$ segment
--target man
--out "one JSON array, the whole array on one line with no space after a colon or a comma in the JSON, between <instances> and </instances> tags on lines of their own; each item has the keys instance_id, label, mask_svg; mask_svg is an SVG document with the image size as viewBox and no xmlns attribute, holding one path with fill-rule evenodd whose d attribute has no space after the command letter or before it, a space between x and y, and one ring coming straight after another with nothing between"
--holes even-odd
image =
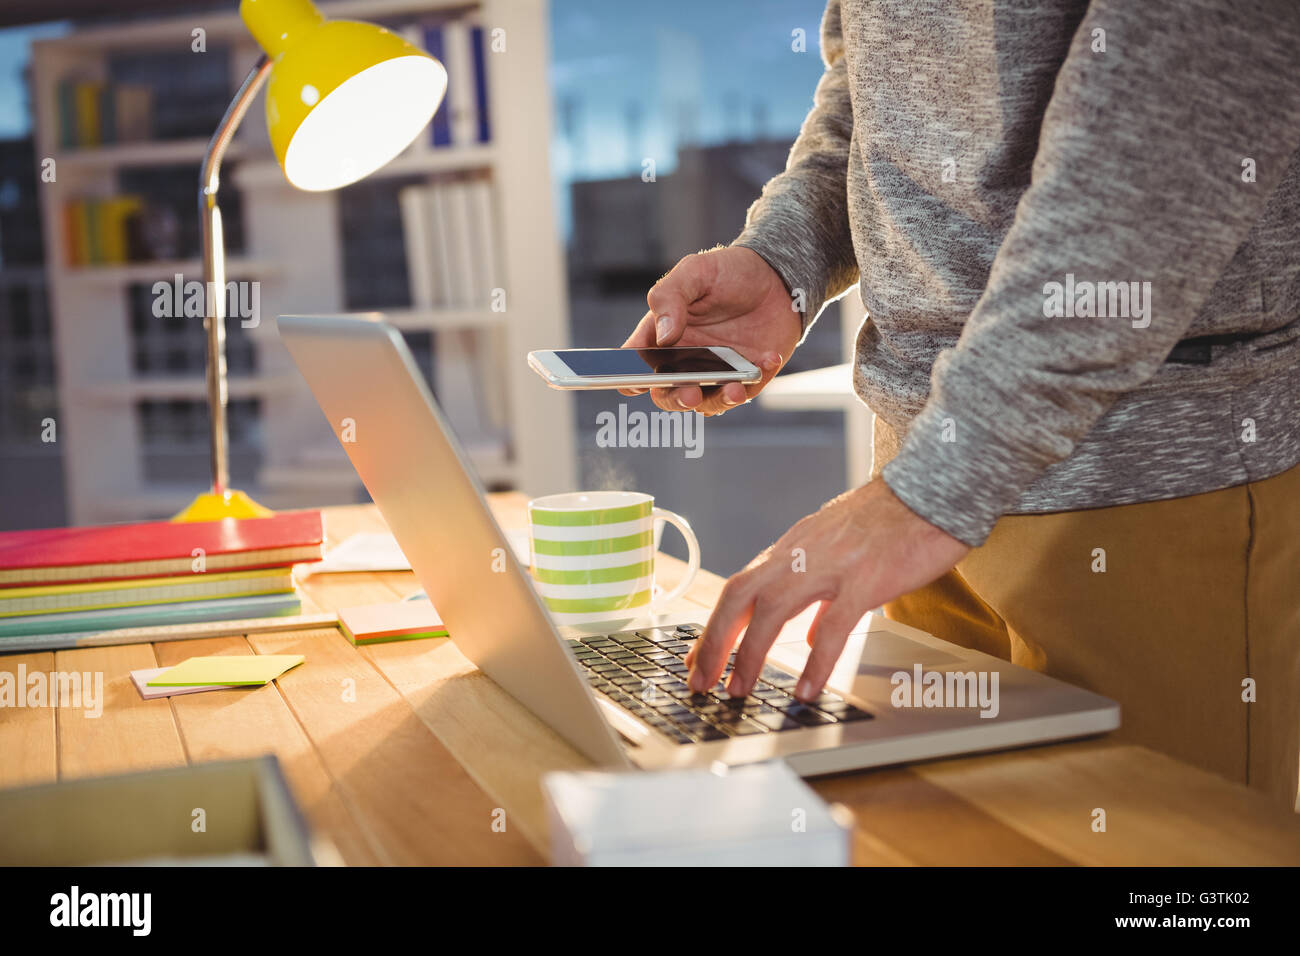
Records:
<instances>
[{"instance_id":1,"label":"man","mask_svg":"<svg viewBox=\"0 0 1300 956\"><path fill-rule=\"evenodd\" d=\"M728 582L693 660L692 685L702 690L720 678L729 651L743 635L728 692L746 694L784 622L819 602L799 697L817 694L863 612L883 604L888 616L1119 699L1126 736L1265 791L1294 807L1300 744L1300 214L1300 7L1285 0L966 2L830 0L821 29L825 73L785 171L766 185L735 244L684 259L648 293L649 310L627 344L731 345L764 369L760 385L654 390L660 407L715 415L751 399L784 364L822 306L858 281L868 313L858 337L854 388L877 415L875 478L802 520Z\"/></svg>"}]
</instances>

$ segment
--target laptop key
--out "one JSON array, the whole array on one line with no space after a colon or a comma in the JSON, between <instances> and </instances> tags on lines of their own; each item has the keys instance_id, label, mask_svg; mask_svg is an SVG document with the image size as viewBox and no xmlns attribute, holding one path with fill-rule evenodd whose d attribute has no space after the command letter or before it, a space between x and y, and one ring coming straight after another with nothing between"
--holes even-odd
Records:
<instances>
[{"instance_id":1,"label":"laptop key","mask_svg":"<svg viewBox=\"0 0 1300 956\"><path fill-rule=\"evenodd\" d=\"M856 707L850 706L848 710L840 714L836 714L836 719L841 722L857 721L864 720L873 719L873 715Z\"/></svg>"},{"instance_id":2,"label":"laptop key","mask_svg":"<svg viewBox=\"0 0 1300 956\"><path fill-rule=\"evenodd\" d=\"M731 736L744 736L760 734L768 732L767 728L761 725L747 721L737 721L737 722L721 725L723 730Z\"/></svg>"},{"instance_id":3,"label":"laptop key","mask_svg":"<svg viewBox=\"0 0 1300 956\"><path fill-rule=\"evenodd\" d=\"M825 710L829 706L848 705L842 698L832 692L823 692L816 698L808 702L810 706Z\"/></svg>"},{"instance_id":4,"label":"laptop key","mask_svg":"<svg viewBox=\"0 0 1300 956\"><path fill-rule=\"evenodd\" d=\"M834 718L805 705L798 704L784 710L786 716L804 726L816 726L834 723Z\"/></svg>"},{"instance_id":5,"label":"laptop key","mask_svg":"<svg viewBox=\"0 0 1300 956\"><path fill-rule=\"evenodd\" d=\"M715 698L713 705L705 705L709 710L708 716L710 720L715 719L715 715L722 714L739 713L739 710L733 710L729 705L729 700L726 698Z\"/></svg>"},{"instance_id":6,"label":"laptop key","mask_svg":"<svg viewBox=\"0 0 1300 956\"><path fill-rule=\"evenodd\" d=\"M809 703L824 712L833 716L837 716L852 709L852 705L843 700L823 701L819 699Z\"/></svg>"},{"instance_id":7,"label":"laptop key","mask_svg":"<svg viewBox=\"0 0 1300 956\"><path fill-rule=\"evenodd\" d=\"M770 730L778 731L802 729L802 725L781 712L770 713L754 715L751 719Z\"/></svg>"}]
</instances>

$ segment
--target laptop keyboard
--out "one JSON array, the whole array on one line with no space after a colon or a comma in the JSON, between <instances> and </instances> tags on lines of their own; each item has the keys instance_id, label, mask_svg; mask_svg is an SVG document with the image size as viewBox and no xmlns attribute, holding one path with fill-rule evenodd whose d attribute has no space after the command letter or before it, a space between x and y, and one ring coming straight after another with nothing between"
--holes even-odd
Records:
<instances>
[{"instance_id":1,"label":"laptop keyboard","mask_svg":"<svg viewBox=\"0 0 1300 956\"><path fill-rule=\"evenodd\" d=\"M731 654L721 680L706 693L693 693L686 683L689 670L683 658L703 632L701 626L690 624L664 628L635 630L568 640L569 646L592 687L644 723L678 745L816 727L836 723L871 719L871 715L828 691L805 705L793 697L797 678L766 664L750 696L742 699L728 697L724 688L735 661L735 651Z\"/></svg>"}]
</instances>

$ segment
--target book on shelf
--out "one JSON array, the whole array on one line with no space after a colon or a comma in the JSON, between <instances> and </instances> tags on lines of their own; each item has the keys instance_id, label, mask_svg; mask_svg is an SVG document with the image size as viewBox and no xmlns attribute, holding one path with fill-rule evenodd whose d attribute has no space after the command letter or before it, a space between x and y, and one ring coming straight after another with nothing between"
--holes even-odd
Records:
<instances>
[{"instance_id":1,"label":"book on shelf","mask_svg":"<svg viewBox=\"0 0 1300 956\"><path fill-rule=\"evenodd\" d=\"M439 178L427 184L406 187L398 194L413 306L420 308L474 309L491 307L494 291L504 285L492 180L486 174Z\"/></svg>"},{"instance_id":2,"label":"book on shelf","mask_svg":"<svg viewBox=\"0 0 1300 956\"><path fill-rule=\"evenodd\" d=\"M417 309L488 309L495 290L503 284L497 225L491 179L485 174L442 176L424 185L407 187L398 193L412 302ZM497 434L504 429L507 418L505 392L496 386L496 370L503 365L504 339L501 328L484 329L445 329L436 331L436 386L450 422L463 435Z\"/></svg>"},{"instance_id":3,"label":"book on shelf","mask_svg":"<svg viewBox=\"0 0 1300 956\"><path fill-rule=\"evenodd\" d=\"M435 303L432 263L433 251L430 217L426 213L426 191L424 187L406 187L399 192L399 205L404 237L403 246L406 257L408 277L411 285L411 302L415 309L432 309Z\"/></svg>"},{"instance_id":4,"label":"book on shelf","mask_svg":"<svg viewBox=\"0 0 1300 956\"><path fill-rule=\"evenodd\" d=\"M56 92L60 148L77 149L120 143L146 141L152 136L154 97L153 89L141 84L104 82L91 79L68 77L59 82Z\"/></svg>"},{"instance_id":5,"label":"book on shelf","mask_svg":"<svg viewBox=\"0 0 1300 956\"><path fill-rule=\"evenodd\" d=\"M491 142L491 129L487 73L487 35L485 30L468 18L460 17L422 28L413 28L406 34L408 39L442 62L448 73L448 87L443 103L433 118L428 142L434 147L464 147Z\"/></svg>"},{"instance_id":6,"label":"book on shelf","mask_svg":"<svg viewBox=\"0 0 1300 956\"><path fill-rule=\"evenodd\" d=\"M144 202L139 196L118 196L107 198L81 198L67 201L64 212L65 250L66 264L71 267L122 264L133 261L137 244L134 240L134 232L144 209Z\"/></svg>"}]
</instances>

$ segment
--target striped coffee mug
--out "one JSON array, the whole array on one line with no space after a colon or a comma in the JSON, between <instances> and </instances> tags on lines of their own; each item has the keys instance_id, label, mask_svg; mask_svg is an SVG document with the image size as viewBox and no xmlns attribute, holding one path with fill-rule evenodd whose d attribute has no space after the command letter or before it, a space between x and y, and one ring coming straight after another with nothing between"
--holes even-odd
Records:
<instances>
[{"instance_id":1,"label":"striped coffee mug","mask_svg":"<svg viewBox=\"0 0 1300 956\"><path fill-rule=\"evenodd\" d=\"M536 587L556 623L570 626L607 625L629 621L657 606L668 604L685 593L700 566L700 546L687 520L676 513L655 507L653 497L643 493L603 491L558 494L535 499L528 503L532 571ZM674 524L686 539L690 566L683 580L669 593L654 596L654 564L660 521Z\"/></svg>"}]
</instances>

